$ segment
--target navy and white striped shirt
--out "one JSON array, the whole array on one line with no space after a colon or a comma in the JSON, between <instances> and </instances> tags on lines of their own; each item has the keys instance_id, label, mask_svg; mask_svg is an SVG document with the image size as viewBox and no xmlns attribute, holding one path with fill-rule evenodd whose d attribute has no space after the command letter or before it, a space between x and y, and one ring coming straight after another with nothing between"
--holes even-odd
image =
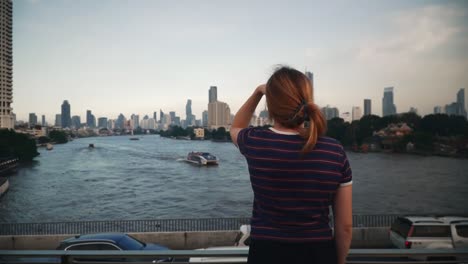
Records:
<instances>
[{"instance_id":1,"label":"navy and white striped shirt","mask_svg":"<svg viewBox=\"0 0 468 264\"><path fill-rule=\"evenodd\" d=\"M237 144L240 150L247 160L251 183L254 194L253 211L251 221L251 237L255 239L272 240L291 242L306 242L332 239L332 232L329 223L329 206L333 204L334 196L339 187L352 184L352 174L348 160L341 144L332 138L324 137L319 137L315 146L311 151L304 154L300 153L306 141L297 134L282 132L274 129L252 128L246 128L239 132Z\"/></svg>"}]
</instances>

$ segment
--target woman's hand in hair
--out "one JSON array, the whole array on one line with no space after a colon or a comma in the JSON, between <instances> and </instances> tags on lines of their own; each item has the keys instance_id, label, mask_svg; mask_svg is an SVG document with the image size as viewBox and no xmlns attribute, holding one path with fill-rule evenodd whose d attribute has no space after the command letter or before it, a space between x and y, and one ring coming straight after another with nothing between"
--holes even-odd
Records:
<instances>
[{"instance_id":1,"label":"woman's hand in hair","mask_svg":"<svg viewBox=\"0 0 468 264\"><path fill-rule=\"evenodd\" d=\"M263 95L265 95L266 91L266 84L262 84L260 85L256 88L256 92L258 92L262 94Z\"/></svg>"}]
</instances>

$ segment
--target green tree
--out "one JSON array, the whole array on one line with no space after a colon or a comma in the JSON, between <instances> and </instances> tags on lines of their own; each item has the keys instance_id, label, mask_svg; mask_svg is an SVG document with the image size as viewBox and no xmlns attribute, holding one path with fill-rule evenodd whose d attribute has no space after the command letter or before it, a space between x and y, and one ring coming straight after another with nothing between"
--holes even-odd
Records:
<instances>
[{"instance_id":1,"label":"green tree","mask_svg":"<svg viewBox=\"0 0 468 264\"><path fill-rule=\"evenodd\" d=\"M59 144L67 143L68 141L68 136L66 133L66 132L58 130L54 130L50 132L49 133L49 137L51 140L51 141L56 143Z\"/></svg>"},{"instance_id":2,"label":"green tree","mask_svg":"<svg viewBox=\"0 0 468 264\"><path fill-rule=\"evenodd\" d=\"M16 133L14 130L0 129L0 157L16 157L23 161L30 161L35 157L39 155L36 144L35 140L31 138L26 134Z\"/></svg>"}]
</instances>

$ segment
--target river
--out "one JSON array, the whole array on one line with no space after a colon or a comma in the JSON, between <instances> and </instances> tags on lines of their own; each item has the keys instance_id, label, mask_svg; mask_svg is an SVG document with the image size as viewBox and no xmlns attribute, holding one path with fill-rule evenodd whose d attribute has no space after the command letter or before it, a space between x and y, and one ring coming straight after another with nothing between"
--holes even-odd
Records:
<instances>
[{"instance_id":1,"label":"river","mask_svg":"<svg viewBox=\"0 0 468 264\"><path fill-rule=\"evenodd\" d=\"M56 145L51 152L40 148L41 155L31 163L20 167L17 172L10 176L10 189L0 200L0 223L63 221L175 218L245 217L250 215L253 196L249 181L247 166L243 157L231 143L220 143L208 141L187 141L162 138L157 135L147 135L134 142L128 136L88 138L78 139L63 145ZM468 161L441 157L429 157L399 154L373 153L366 154L348 153L353 172L353 214L468 214ZM220 166L204 167L195 166L180 161L189 151L208 151L220 158ZM96 148L87 148L91 142Z\"/></svg>"}]
</instances>

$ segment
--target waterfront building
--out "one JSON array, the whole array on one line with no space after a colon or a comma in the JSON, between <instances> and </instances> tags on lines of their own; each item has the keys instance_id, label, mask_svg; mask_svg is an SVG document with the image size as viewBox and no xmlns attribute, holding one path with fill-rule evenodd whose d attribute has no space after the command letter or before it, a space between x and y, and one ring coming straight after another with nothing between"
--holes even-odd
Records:
<instances>
[{"instance_id":1,"label":"waterfront building","mask_svg":"<svg viewBox=\"0 0 468 264\"><path fill-rule=\"evenodd\" d=\"M41 126L44 126L42 127L46 126L46 124L45 115L42 115Z\"/></svg>"},{"instance_id":2,"label":"waterfront building","mask_svg":"<svg viewBox=\"0 0 468 264\"><path fill-rule=\"evenodd\" d=\"M442 107L440 106L435 106L434 109L434 114L442 114L443 112L442 111Z\"/></svg>"},{"instance_id":3,"label":"waterfront building","mask_svg":"<svg viewBox=\"0 0 468 264\"><path fill-rule=\"evenodd\" d=\"M101 117L99 118L98 119L98 128L107 128L108 126L108 119L105 117Z\"/></svg>"},{"instance_id":4,"label":"waterfront building","mask_svg":"<svg viewBox=\"0 0 468 264\"><path fill-rule=\"evenodd\" d=\"M202 126L204 127L208 127L208 111L206 110L205 109L202 113Z\"/></svg>"},{"instance_id":5,"label":"waterfront building","mask_svg":"<svg viewBox=\"0 0 468 264\"><path fill-rule=\"evenodd\" d=\"M194 124L195 119L193 114L192 113L192 103L191 99L188 99L186 105L186 114L185 125L186 127L191 126L195 125Z\"/></svg>"},{"instance_id":6,"label":"waterfront building","mask_svg":"<svg viewBox=\"0 0 468 264\"><path fill-rule=\"evenodd\" d=\"M227 129L228 130L230 123L231 114L230 109L227 103L222 102L218 101L215 101L208 104L208 127L211 129L218 129L219 127L223 127Z\"/></svg>"},{"instance_id":7,"label":"waterfront building","mask_svg":"<svg viewBox=\"0 0 468 264\"><path fill-rule=\"evenodd\" d=\"M68 101L66 100L65 99L61 107L61 119L62 117L61 126L64 128L70 128L71 126L71 117L70 110L71 112L71 107Z\"/></svg>"},{"instance_id":8,"label":"waterfront building","mask_svg":"<svg viewBox=\"0 0 468 264\"><path fill-rule=\"evenodd\" d=\"M0 41L1 41L0 58L0 128L5 128L10 129L14 128L15 120L11 104L13 103L13 71L12 38L13 30L12 32L13 20L13 2L10 0L0 0Z\"/></svg>"},{"instance_id":9,"label":"waterfront building","mask_svg":"<svg viewBox=\"0 0 468 264\"><path fill-rule=\"evenodd\" d=\"M35 127L33 126L37 125L37 115L34 113L30 113L29 116L29 127Z\"/></svg>"},{"instance_id":10,"label":"waterfront building","mask_svg":"<svg viewBox=\"0 0 468 264\"><path fill-rule=\"evenodd\" d=\"M382 112L383 116L394 115L397 113L396 107L394 103L394 87L387 87L385 88L384 89L384 95L382 101L382 106L383 110Z\"/></svg>"},{"instance_id":11,"label":"waterfront building","mask_svg":"<svg viewBox=\"0 0 468 264\"><path fill-rule=\"evenodd\" d=\"M210 86L209 93L209 103L216 102L217 100L217 86Z\"/></svg>"},{"instance_id":12,"label":"waterfront building","mask_svg":"<svg viewBox=\"0 0 468 264\"><path fill-rule=\"evenodd\" d=\"M75 116L77 115L73 116L72 116L71 120L71 124L72 128L77 129L79 129L81 126L81 120L80 116Z\"/></svg>"},{"instance_id":13,"label":"waterfront building","mask_svg":"<svg viewBox=\"0 0 468 264\"><path fill-rule=\"evenodd\" d=\"M334 107L330 107L328 104L326 107L321 108L321 111L324 116L326 120L328 120L332 119L336 117L339 117L339 112L338 108Z\"/></svg>"},{"instance_id":14,"label":"waterfront building","mask_svg":"<svg viewBox=\"0 0 468 264\"><path fill-rule=\"evenodd\" d=\"M204 129L202 128L195 128L193 131L195 135L195 138L198 139L203 139L204 137Z\"/></svg>"},{"instance_id":15,"label":"waterfront building","mask_svg":"<svg viewBox=\"0 0 468 264\"><path fill-rule=\"evenodd\" d=\"M445 113L448 115L456 115L458 114L458 110L459 108L457 103L455 102L452 103L445 106Z\"/></svg>"},{"instance_id":16,"label":"waterfront building","mask_svg":"<svg viewBox=\"0 0 468 264\"><path fill-rule=\"evenodd\" d=\"M460 89L457 93L457 106L458 104L457 114L465 117L466 119L467 115L467 112L465 106L465 90L464 88L460 88Z\"/></svg>"},{"instance_id":17,"label":"waterfront building","mask_svg":"<svg viewBox=\"0 0 468 264\"><path fill-rule=\"evenodd\" d=\"M140 127L139 115L132 114L130 118L130 126L134 129L138 128L139 127ZM148 119L148 117L146 114L145 119Z\"/></svg>"},{"instance_id":18,"label":"waterfront building","mask_svg":"<svg viewBox=\"0 0 468 264\"><path fill-rule=\"evenodd\" d=\"M413 107L410 107L409 112L410 113L418 114L418 112L417 108Z\"/></svg>"},{"instance_id":19,"label":"waterfront building","mask_svg":"<svg viewBox=\"0 0 468 264\"><path fill-rule=\"evenodd\" d=\"M62 121L61 114L56 114L55 119L55 127L59 127L63 126L61 124Z\"/></svg>"},{"instance_id":20,"label":"waterfront building","mask_svg":"<svg viewBox=\"0 0 468 264\"><path fill-rule=\"evenodd\" d=\"M120 129L124 129L126 125L126 120L125 116L121 113L120 113L117 119L115 124L115 128Z\"/></svg>"},{"instance_id":21,"label":"waterfront building","mask_svg":"<svg viewBox=\"0 0 468 264\"><path fill-rule=\"evenodd\" d=\"M362 115L362 111L360 107L359 106L355 106L353 107L352 108L352 121L359 120L361 119Z\"/></svg>"},{"instance_id":22,"label":"waterfront building","mask_svg":"<svg viewBox=\"0 0 468 264\"><path fill-rule=\"evenodd\" d=\"M308 79L309 79L310 85L312 89L312 93L313 99L315 99L314 94L315 89L314 84L314 82L313 73L308 71L305 71L305 74Z\"/></svg>"},{"instance_id":23,"label":"waterfront building","mask_svg":"<svg viewBox=\"0 0 468 264\"><path fill-rule=\"evenodd\" d=\"M109 119L111 120L108 120L108 124L107 128L111 130L115 129L115 125L116 121L113 119Z\"/></svg>"},{"instance_id":24,"label":"waterfront building","mask_svg":"<svg viewBox=\"0 0 468 264\"><path fill-rule=\"evenodd\" d=\"M90 128L95 128L96 126L96 119L94 115L93 115L91 110L87 110L86 119L86 126Z\"/></svg>"},{"instance_id":25,"label":"waterfront building","mask_svg":"<svg viewBox=\"0 0 468 264\"><path fill-rule=\"evenodd\" d=\"M371 99L364 99L364 116L370 115L372 114L371 107Z\"/></svg>"}]
</instances>

